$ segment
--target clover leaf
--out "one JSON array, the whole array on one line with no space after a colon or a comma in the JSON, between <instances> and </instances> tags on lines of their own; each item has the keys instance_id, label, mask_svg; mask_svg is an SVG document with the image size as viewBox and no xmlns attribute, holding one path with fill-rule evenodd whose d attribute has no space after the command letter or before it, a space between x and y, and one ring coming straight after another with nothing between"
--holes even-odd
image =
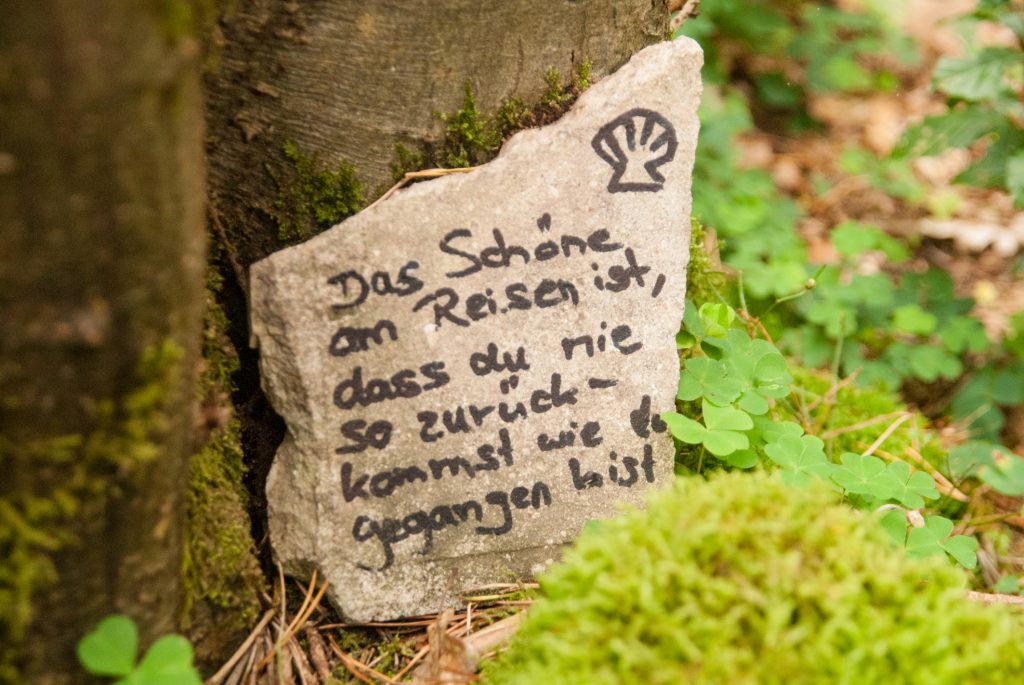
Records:
<instances>
[{"instance_id":1,"label":"clover leaf","mask_svg":"<svg viewBox=\"0 0 1024 685\"><path fill-rule=\"evenodd\" d=\"M114 685L201 685L201 680L192 664L193 656L191 645L180 635L166 635L155 642L146 653L136 670L127 678Z\"/></svg>"},{"instance_id":2,"label":"clover leaf","mask_svg":"<svg viewBox=\"0 0 1024 685\"><path fill-rule=\"evenodd\" d=\"M77 654L80 661L90 674L102 676L125 676L131 672L134 665L138 640L136 626L129 617L121 615L114 615L103 619L94 630L83 637L77 645Z\"/></svg>"},{"instance_id":3,"label":"clover leaf","mask_svg":"<svg viewBox=\"0 0 1024 685\"><path fill-rule=\"evenodd\" d=\"M907 527L906 513L900 509L891 509L882 516L879 522L883 530L894 543L901 547L905 546L907 537L906 533Z\"/></svg>"},{"instance_id":4,"label":"clover leaf","mask_svg":"<svg viewBox=\"0 0 1024 685\"><path fill-rule=\"evenodd\" d=\"M806 308L804 313L807 320L821 326L829 338L836 339L843 337L853 330L857 329L858 323L856 309L852 306L820 295L820 299L813 300Z\"/></svg>"},{"instance_id":5,"label":"clover leaf","mask_svg":"<svg viewBox=\"0 0 1024 685\"><path fill-rule=\"evenodd\" d=\"M193 664L192 646L180 635L167 635L157 640L148 650L139 664L135 665L138 636L135 624L128 616L116 615L103 619L94 630L83 637L77 645L77 655L85 670L93 675L119 678L113 685L201 685L201 679Z\"/></svg>"},{"instance_id":6,"label":"clover leaf","mask_svg":"<svg viewBox=\"0 0 1024 685\"><path fill-rule=\"evenodd\" d=\"M830 238L837 251L842 255L850 257L858 257L870 250L882 251L890 262L899 262L906 261L909 256L908 250L902 243L883 232L878 226L851 221L847 221L835 227L830 234Z\"/></svg>"},{"instance_id":7,"label":"clover leaf","mask_svg":"<svg viewBox=\"0 0 1024 685\"><path fill-rule=\"evenodd\" d=\"M735 310L725 304L719 303L704 303L699 309L699 316L704 326L707 337L724 337L736 316Z\"/></svg>"},{"instance_id":8,"label":"clover leaf","mask_svg":"<svg viewBox=\"0 0 1024 685\"><path fill-rule=\"evenodd\" d=\"M933 73L934 85L948 95L970 101L989 100L995 99L1009 89L1004 77L1006 69L1023 61L1019 51L1003 47L988 47L963 57L942 57L936 65Z\"/></svg>"},{"instance_id":9,"label":"clover leaf","mask_svg":"<svg viewBox=\"0 0 1024 685\"><path fill-rule=\"evenodd\" d=\"M749 447L749 440L745 432L754 426L749 414L731 407L720 407L705 399L702 402L703 424L675 412L665 412L662 417L673 435L681 441L690 444L701 444L710 452L716 456L723 457L737 451Z\"/></svg>"},{"instance_id":10,"label":"clover leaf","mask_svg":"<svg viewBox=\"0 0 1024 685\"><path fill-rule=\"evenodd\" d=\"M925 499L933 500L939 497L933 478L924 472L918 471L912 473L909 465L902 461L894 461L887 466L886 476L891 485L891 493L888 498L894 499L910 509L917 509L923 507Z\"/></svg>"},{"instance_id":11,"label":"clover leaf","mask_svg":"<svg viewBox=\"0 0 1024 685\"><path fill-rule=\"evenodd\" d=\"M766 445L764 449L769 458L782 468L782 478L788 485L805 486L811 482L811 477L827 478L836 467L826 458L823 441L815 436L781 435L778 439Z\"/></svg>"},{"instance_id":12,"label":"clover leaf","mask_svg":"<svg viewBox=\"0 0 1024 685\"><path fill-rule=\"evenodd\" d=\"M915 377L926 382L933 382L939 378L953 379L960 375L963 369L960 359L955 355L942 348L928 345L916 345L911 348L908 357L909 368Z\"/></svg>"},{"instance_id":13,"label":"clover leaf","mask_svg":"<svg viewBox=\"0 0 1024 685\"><path fill-rule=\"evenodd\" d=\"M832 480L849 493L872 496L883 500L892 497L895 488L893 480L886 477L886 464L881 459L871 456L863 456L848 452L841 455L841 465L831 475Z\"/></svg>"},{"instance_id":14,"label":"clover leaf","mask_svg":"<svg viewBox=\"0 0 1024 685\"><path fill-rule=\"evenodd\" d=\"M687 349L693 346L707 335L705 328L698 311L693 302L687 299L684 304L684 309L683 320L681 330L677 333L676 340L677 349Z\"/></svg>"},{"instance_id":15,"label":"clover leaf","mask_svg":"<svg viewBox=\"0 0 1024 685\"><path fill-rule=\"evenodd\" d=\"M776 421L766 417L754 417L755 430L765 443L777 442L782 436L791 436L799 438L804 435L804 430L800 425L792 421Z\"/></svg>"},{"instance_id":16,"label":"clover leaf","mask_svg":"<svg viewBox=\"0 0 1024 685\"><path fill-rule=\"evenodd\" d=\"M982 481L989 485L999 493L1010 496L1017 496L1024 495L1024 459L1005 452L997 452L990 463L979 468L979 474Z\"/></svg>"},{"instance_id":17,"label":"clover leaf","mask_svg":"<svg viewBox=\"0 0 1024 685\"><path fill-rule=\"evenodd\" d=\"M760 459L756 450L750 448L735 451L721 458L729 465L741 469L748 469L752 468L759 463Z\"/></svg>"},{"instance_id":18,"label":"clover leaf","mask_svg":"<svg viewBox=\"0 0 1024 685\"><path fill-rule=\"evenodd\" d=\"M728 377L726 367L722 362L705 357L697 357L687 360L685 367L680 376L677 398L681 400L688 401L696 400L702 396L721 406L728 405L740 395L741 385L738 380Z\"/></svg>"},{"instance_id":19,"label":"clover leaf","mask_svg":"<svg viewBox=\"0 0 1024 685\"><path fill-rule=\"evenodd\" d=\"M989 339L981 322L971 317L958 315L951 318L943 324L938 333L939 338L947 350L955 354L960 354L966 350L977 353L984 352L990 345Z\"/></svg>"},{"instance_id":20,"label":"clover leaf","mask_svg":"<svg viewBox=\"0 0 1024 685\"><path fill-rule=\"evenodd\" d=\"M966 568L971 569L975 568L977 564L976 550L978 545L977 540L973 537L962 535L949 536L955 526L951 520L940 516L929 516L924 518L925 526L912 528L907 538L906 547L908 554L915 557L923 557L945 552Z\"/></svg>"},{"instance_id":21,"label":"clover leaf","mask_svg":"<svg viewBox=\"0 0 1024 685\"><path fill-rule=\"evenodd\" d=\"M775 346L764 340L750 338L743 330L733 330L728 333L729 353L724 360L728 375L739 382L741 391L738 407L752 414L759 415L767 413L769 408L768 398L780 398L789 394L792 377L789 373L785 359Z\"/></svg>"},{"instance_id":22,"label":"clover leaf","mask_svg":"<svg viewBox=\"0 0 1024 685\"><path fill-rule=\"evenodd\" d=\"M916 304L909 304L898 307L893 311L892 324L894 330L915 335L925 336L934 332L937 326L937 319L935 315L926 311Z\"/></svg>"},{"instance_id":23,"label":"clover leaf","mask_svg":"<svg viewBox=\"0 0 1024 685\"><path fill-rule=\"evenodd\" d=\"M1000 579L993 587L993 591L1004 594L1017 594L1021 591L1017 577L1012 575L1007 575Z\"/></svg>"},{"instance_id":24,"label":"clover leaf","mask_svg":"<svg viewBox=\"0 0 1024 685\"><path fill-rule=\"evenodd\" d=\"M948 457L948 469L956 481L979 473L984 466L994 466L996 457L1000 455L1009 455L1010 453L1008 449L998 444L981 440L970 440L949 450Z\"/></svg>"}]
</instances>

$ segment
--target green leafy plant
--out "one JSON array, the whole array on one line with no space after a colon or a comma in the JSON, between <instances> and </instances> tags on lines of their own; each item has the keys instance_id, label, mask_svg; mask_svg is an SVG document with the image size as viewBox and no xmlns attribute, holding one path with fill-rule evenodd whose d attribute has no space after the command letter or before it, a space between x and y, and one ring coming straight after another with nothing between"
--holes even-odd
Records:
<instances>
[{"instance_id":1,"label":"green leafy plant","mask_svg":"<svg viewBox=\"0 0 1024 685\"><path fill-rule=\"evenodd\" d=\"M136 663L138 636L135 624L130 618L119 614L103 619L94 630L81 639L77 647L77 655L85 670L92 675L117 679L113 685L201 685L201 679L193 664L192 646L180 635L167 635L157 640L147 651L140 661Z\"/></svg>"},{"instance_id":2,"label":"green leafy plant","mask_svg":"<svg viewBox=\"0 0 1024 685\"><path fill-rule=\"evenodd\" d=\"M785 358L770 341L753 337L747 328L740 327L736 312L726 304L687 306L683 329L677 339L686 356L681 373L677 396L681 411L662 414L671 434L686 447L698 450L695 462L691 459L689 463L697 473L712 465L711 458L727 468L749 469L761 464L779 467L784 481L792 485L807 485L816 480L825 481L854 507L868 511L883 508L896 508L902 517L940 498L932 476L913 469L906 462L894 457L886 461L867 453L842 452L836 460L827 455L825 442L789 418L796 408L785 403L796 390ZM935 545L922 545L922 532L907 536L905 524L902 536L891 536L899 545L914 546L916 553L948 554L968 569L976 566L976 540L968 536L949 536L949 531ZM899 314L903 327L931 331L933 323L926 313L908 307ZM1024 460L1020 460L1021 485L1024 489Z\"/></svg>"},{"instance_id":3,"label":"green leafy plant","mask_svg":"<svg viewBox=\"0 0 1024 685\"><path fill-rule=\"evenodd\" d=\"M764 447L761 433L755 426L754 417L767 414L773 401L788 394L792 380L785 359L775 346L766 340L751 338L746 330L733 327L737 320L736 312L728 304L706 303L697 310L692 303L687 303L683 329L676 341L689 355L681 372L677 397L682 402L701 402L699 416L692 418L672 411L663 416L675 438L702 448L697 470L701 469L705 450L737 467L748 468L759 460L753 448Z\"/></svg>"},{"instance_id":4,"label":"green leafy plant","mask_svg":"<svg viewBox=\"0 0 1024 685\"><path fill-rule=\"evenodd\" d=\"M927 212L949 219L965 195L927 185L915 159L954 147L967 149L973 162L956 180L964 184L1006 191L1020 208L1024 183L1024 17L1020 0L980 0L968 15L953 20L967 42L962 55L941 57L932 74L933 89L946 97L947 110L912 127L888 156L854 143L846 147L835 167L823 166L791 190L799 202L777 189L771 173L740 157L754 143L790 151L789 142L818 136L825 124L814 120L810 105L834 105L846 94L913 86L914 49L879 14L787 0L703 0L701 18L685 21L680 32L697 38L706 50L705 95L700 112L702 126L694 174L694 214L719 248L727 284L701 296L702 308L689 307L677 340L682 362L676 417L665 416L679 446L679 473L737 469L776 468L787 483L825 482L847 504L866 513L880 509L891 540L916 554L945 555L973 569L980 537L1010 556L1009 533L997 523L1013 513L977 504L986 490L1013 497L1024 495L1024 460L1003 443L1020 448L1017 422L1008 420L1024 402L1024 312L1011 317L1002 340L976 313L978 303L962 294L967 284L945 272L932 237L895 235L885 223L842 219L824 227L828 243L811 238L820 222L809 221L798 231L805 207L834 206L838 184L913 217ZM767 345L790 358L789 383L762 378L752 349ZM969 434L969 442L947 451L927 428L929 418L951 428L945 436ZM980 21L1002 25L999 47L972 42ZM870 217L880 211L842 203L838 217ZM805 234L826 266L809 263ZM987 569L976 581L991 588L993 575ZM757 392L762 382L775 395ZM928 415L908 411L907 402Z\"/></svg>"},{"instance_id":5,"label":"green leafy plant","mask_svg":"<svg viewBox=\"0 0 1024 685\"><path fill-rule=\"evenodd\" d=\"M1017 497L1024 496L1024 459L1008 453L995 455L990 464L984 465L979 469L979 474L982 481L997 491L1003 494Z\"/></svg>"},{"instance_id":6,"label":"green leafy plant","mask_svg":"<svg viewBox=\"0 0 1024 685\"><path fill-rule=\"evenodd\" d=\"M808 121L806 94L883 89L898 82L898 70L917 61L912 47L877 14L852 12L784 0L758 0L755 11L735 0L704 0L701 17L684 22L680 32L700 39L707 53L706 79L709 84L701 109L702 128L695 169L694 215L719 234L723 263L740 278L737 304L745 309L744 296L760 302L810 293L778 306L768 328L780 334L780 349L812 367L830 367L837 376L856 374L859 385L901 389L909 383L942 384L966 378L952 398L932 411L948 411L955 420L969 422L974 437L998 441L1006 407L1023 401L1011 387L1024 387L1024 368L1015 363L1013 345L1024 336L1009 336L1005 348L994 344L971 313L974 302L955 294L950 276L935 268L923 274L904 273L914 245L891 238L876 225L848 221L833 228L829 236L842 261L818 274L810 291L804 286L814 271L795 226L802 209L777 189L765 169L740 167L738 139L755 129L753 111L761 112L759 126L773 126L762 113L786 110L790 128ZM950 146L984 148L985 155L959 179L976 185L1004 187L1017 197L1024 173L1021 91L1024 75L1020 47L973 48L962 57L941 59L934 74L936 88L949 96L950 110L911 129L892 156L882 157L858 146L844 151L839 166L847 174L859 176L884 193L909 205L935 204L911 170L913 156L936 153ZM1021 36L1020 7L1016 0L983 0L965 20L999 22ZM863 259L873 253L883 258L883 271L868 274L861 269Z\"/></svg>"},{"instance_id":7,"label":"green leafy plant","mask_svg":"<svg viewBox=\"0 0 1024 685\"><path fill-rule=\"evenodd\" d=\"M890 27L882 15L870 12L850 12L816 3L809 4L791 0L703 0L700 16L683 23L677 34L696 38L705 50L705 90L700 110L701 128L694 174L694 186L703 190L694 196L694 214L721 237L723 258L730 267L743 273L745 291L756 298L781 297L799 290L813 270L807 266L806 248L794 228L802 212L797 204L777 190L771 176L763 169L740 167L738 138L754 128L752 110L762 113L761 120L781 120L784 128L797 130L815 126L806 106L808 93L865 91L870 88L893 89L900 81L891 69L917 61L911 42ZM860 157L861 165L872 164L872 169L855 170L919 196L922 190L911 185L905 161L875 162ZM746 87L735 87L730 81L742 81Z\"/></svg>"},{"instance_id":8,"label":"green leafy plant","mask_svg":"<svg viewBox=\"0 0 1024 685\"><path fill-rule=\"evenodd\" d=\"M688 443L701 445L717 456L727 456L739 450L749 447L749 441L745 432L754 427L750 415L741 410L730 407L720 407L705 399L702 404L702 424L677 413L667 413L663 417L674 436Z\"/></svg>"},{"instance_id":9,"label":"green leafy plant","mask_svg":"<svg viewBox=\"0 0 1024 685\"><path fill-rule=\"evenodd\" d=\"M903 200L911 204L923 203L927 195L925 187L917 180L912 170L909 159L901 157L880 157L864 148L854 147L844 151L839 160L840 169L850 175L864 177L872 187L882 191L889 196Z\"/></svg>"},{"instance_id":10,"label":"green leafy plant","mask_svg":"<svg viewBox=\"0 0 1024 685\"><path fill-rule=\"evenodd\" d=\"M749 106L740 94L723 86L708 85L700 106L701 129L694 171L694 187L704 189L693 196L693 213L703 224L715 230L722 240L723 259L732 268L743 272L748 292L756 297L782 296L800 287L808 275L806 248L795 232L795 223L802 213L794 201L780 195L768 173L760 169L740 169L736 138L753 127Z\"/></svg>"},{"instance_id":11,"label":"green leafy plant","mask_svg":"<svg viewBox=\"0 0 1024 685\"><path fill-rule=\"evenodd\" d=\"M893 510L886 513L881 522L883 530L898 544L905 546L907 553L913 557L927 557L947 553L965 567L974 568L977 563L976 553L978 544L975 538L963 535L953 535L954 523L950 519L939 516L925 516L908 526L908 521L902 512Z\"/></svg>"},{"instance_id":12,"label":"green leafy plant","mask_svg":"<svg viewBox=\"0 0 1024 685\"><path fill-rule=\"evenodd\" d=\"M958 176L957 181L977 186L1006 189L1019 207L1024 207L1024 106L1020 97L1024 89L1024 22L1019 4L1013 0L983 0L963 19L970 22L987 21L996 22L1010 29L1018 38L1015 46L973 47L960 57L942 57L936 65L933 74L933 87L947 97L948 109L945 113L929 117L908 131L896 152L896 156L934 155L948 148L983 148L980 158Z\"/></svg>"},{"instance_id":13,"label":"green leafy plant","mask_svg":"<svg viewBox=\"0 0 1024 685\"><path fill-rule=\"evenodd\" d=\"M824 443L815 436L796 434L782 435L775 441L765 446L766 455L782 469L782 479L789 485L805 486L811 483L813 477L826 478L835 471L835 465L828 460L823 450Z\"/></svg>"}]
</instances>

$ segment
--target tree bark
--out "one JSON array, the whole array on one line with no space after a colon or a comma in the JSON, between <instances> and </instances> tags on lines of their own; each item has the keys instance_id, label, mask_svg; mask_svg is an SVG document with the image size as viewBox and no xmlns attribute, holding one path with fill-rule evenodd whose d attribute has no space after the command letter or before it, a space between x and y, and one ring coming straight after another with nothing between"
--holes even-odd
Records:
<instances>
[{"instance_id":1,"label":"tree bark","mask_svg":"<svg viewBox=\"0 0 1024 685\"><path fill-rule=\"evenodd\" d=\"M589 59L595 79L614 70L640 49L667 36L668 12L665 0L518 0L503 2L409 0L404 2L365 3L358 0L320 0L300 3L277 0L244 0L223 20L218 67L207 78L210 175L210 190L241 265L245 266L279 248L268 209L280 190L272 174L287 143L332 165L349 161L371 196L391 184L396 143L415 151L423 142L438 142L444 126L434 113L455 112L462 102L465 82L473 82L480 110L494 113L502 100L515 97L535 103L546 88L544 76L548 68L558 69L565 79Z\"/></svg>"},{"instance_id":2,"label":"tree bark","mask_svg":"<svg viewBox=\"0 0 1024 685\"><path fill-rule=\"evenodd\" d=\"M198 44L190 38L189 5L177 0L16 0L5 5L0 30L0 322L0 558L0 682L72 683L86 680L73 652L78 639L108 613L126 613L137 619L143 643L177 628L181 602L182 499L192 441L192 386L199 338L205 268L203 131Z\"/></svg>"},{"instance_id":3,"label":"tree bark","mask_svg":"<svg viewBox=\"0 0 1024 685\"><path fill-rule=\"evenodd\" d=\"M510 0L502 2L409 0L403 2L243 0L222 20L218 64L206 77L209 175L214 234L225 247L225 307L233 323L232 338L242 357L236 400L250 472L250 492L256 539L265 538L264 481L284 429L260 390L255 352L248 349L245 292L248 265L282 247L279 198L287 189L286 146L331 168L350 162L370 198L392 184L389 166L396 161L396 144L413 151L442 139L445 126L435 114L455 112L462 105L467 81L472 82L480 111L491 114L509 97L536 104L547 87L544 76L551 67L560 71L564 83L589 59L594 79L613 71L639 49L667 37L669 14L666 0Z\"/></svg>"}]
</instances>

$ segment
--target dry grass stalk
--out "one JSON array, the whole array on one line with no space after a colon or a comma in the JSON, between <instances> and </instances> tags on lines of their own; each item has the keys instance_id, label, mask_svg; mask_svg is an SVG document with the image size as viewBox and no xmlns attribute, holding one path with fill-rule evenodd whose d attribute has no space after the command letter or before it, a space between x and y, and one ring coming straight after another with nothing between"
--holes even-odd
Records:
<instances>
[{"instance_id":1,"label":"dry grass stalk","mask_svg":"<svg viewBox=\"0 0 1024 685\"><path fill-rule=\"evenodd\" d=\"M987 604L1003 604L1019 606L1024 606L1024 597L1016 595L1012 595L996 593L986 593L975 591L967 591L967 597L969 600Z\"/></svg>"},{"instance_id":2,"label":"dry grass stalk","mask_svg":"<svg viewBox=\"0 0 1024 685\"><path fill-rule=\"evenodd\" d=\"M452 174L472 172L476 167L465 167L463 168L436 168L410 172L405 173L403 177L380 197L365 209L367 210L388 199L398 191L412 182L418 180L430 179Z\"/></svg>"}]
</instances>

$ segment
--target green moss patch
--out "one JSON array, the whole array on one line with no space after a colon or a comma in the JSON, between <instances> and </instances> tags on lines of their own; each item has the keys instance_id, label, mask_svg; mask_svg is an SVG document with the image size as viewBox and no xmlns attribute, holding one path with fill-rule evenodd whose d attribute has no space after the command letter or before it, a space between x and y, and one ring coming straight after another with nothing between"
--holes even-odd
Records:
<instances>
[{"instance_id":1,"label":"green moss patch","mask_svg":"<svg viewBox=\"0 0 1024 685\"><path fill-rule=\"evenodd\" d=\"M689 261L688 265L686 294L688 299L698 308L705 303L722 301L722 292L726 281L725 276L713 263L705 242L706 236L704 227L695 218L691 218L691 232Z\"/></svg>"},{"instance_id":2,"label":"green moss patch","mask_svg":"<svg viewBox=\"0 0 1024 685\"><path fill-rule=\"evenodd\" d=\"M226 635L237 635L256 620L260 609L259 594L264 585L263 577L255 557L247 516L247 497L242 480L245 472L238 432L238 422L233 420L215 433L191 461L189 490L187 499L188 529L184 568L186 595L186 613L189 618L209 612L216 614L216 630Z\"/></svg>"},{"instance_id":3,"label":"green moss patch","mask_svg":"<svg viewBox=\"0 0 1024 685\"><path fill-rule=\"evenodd\" d=\"M977 606L965 598L965 576L942 559L912 559L890 546L873 518L834 504L834 495L827 488L795 489L764 473L731 473L710 479L683 478L650 499L647 511L635 511L588 529L560 563L540 579L545 598L534 605L508 651L486 669L484 682L496 685L547 683L600 685L701 683L766 684L822 683L872 685L928 682L937 685L1013 682L1024 669L1024 645L1017 638L1022 622L1009 608Z\"/></svg>"},{"instance_id":4,"label":"green moss patch","mask_svg":"<svg viewBox=\"0 0 1024 685\"><path fill-rule=\"evenodd\" d=\"M545 90L539 102L530 107L519 98L510 98L503 101L496 112L489 114L479 109L473 82L465 82L462 107L451 113L433 113L445 126L445 136L438 145L426 146L418 151L411 151L403 146L396 146L397 162L391 165L392 176L396 182L408 172L434 167L447 168L461 168L484 164L497 156L503 143L518 130L545 125L559 119L591 84L592 63L589 59L584 61L568 83L564 82L562 75L557 69L551 68L544 74Z\"/></svg>"},{"instance_id":5,"label":"green moss patch","mask_svg":"<svg viewBox=\"0 0 1024 685\"><path fill-rule=\"evenodd\" d=\"M882 451L902 458L908 448L918 449L926 457L931 457L937 467L944 458L945 451L927 428L929 421L924 415L913 411L894 393L881 388L862 387L854 383L847 384L834 391L834 382L830 374L801 367L791 367L796 392L803 395L804 405L812 405L816 407L809 417L814 428L812 432L825 437L831 453L862 452L874 442L902 414L910 414L909 418L901 422L879 447ZM799 420L795 415L787 418Z\"/></svg>"},{"instance_id":6,"label":"green moss patch","mask_svg":"<svg viewBox=\"0 0 1024 685\"><path fill-rule=\"evenodd\" d=\"M169 427L168 398L179 382L183 351L174 342L166 341L145 350L138 364L133 389L119 401L101 400L93 409L91 432L56 436L29 443L17 443L0 435L0 461L8 479L0 491L0 578L0 683L19 683L17 649L34 617L33 601L35 594L59 580L52 556L77 541L69 531L69 523L86 511L99 511L112 493L112 476L130 477L136 464L153 459L160 453L159 440ZM28 482L28 474L39 474L39 479Z\"/></svg>"},{"instance_id":7,"label":"green moss patch","mask_svg":"<svg viewBox=\"0 0 1024 685\"><path fill-rule=\"evenodd\" d=\"M259 597L265 582L255 555L248 514L248 496L243 481L246 471L240 439L240 424L231 417L230 394L234 388L232 377L239 367L238 357L226 334L227 319L216 299L223 282L215 269L208 272L205 321L202 349L204 367L197 385L202 412L211 418L211 431L204 445L192 459L186 505L187 531L183 562L183 575L185 591L184 623L196 645L199 659L217 658L227 652L256 620L260 609Z\"/></svg>"},{"instance_id":8,"label":"green moss patch","mask_svg":"<svg viewBox=\"0 0 1024 685\"><path fill-rule=\"evenodd\" d=\"M287 141L282 148L284 162L275 169L267 168L278 189L278 194L269 211L278 227L278 237L284 243L288 244L302 241L334 225L363 208L366 202L364 189L350 163L342 161L332 166L321 160L317 154L304 154L293 141Z\"/></svg>"}]
</instances>

